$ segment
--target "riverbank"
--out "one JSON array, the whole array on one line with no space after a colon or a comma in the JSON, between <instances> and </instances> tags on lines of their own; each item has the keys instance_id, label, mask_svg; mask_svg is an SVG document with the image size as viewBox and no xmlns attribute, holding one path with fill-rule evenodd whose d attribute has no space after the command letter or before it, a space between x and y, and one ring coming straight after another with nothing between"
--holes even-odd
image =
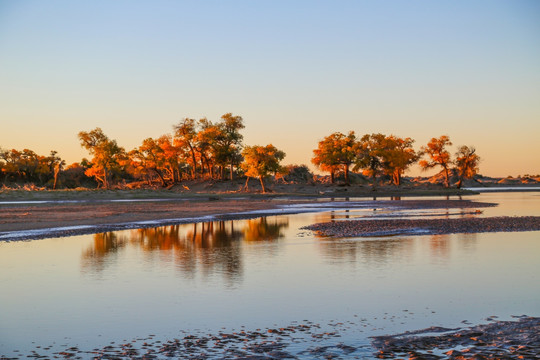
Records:
<instances>
[{"instance_id":1,"label":"riverbank","mask_svg":"<svg viewBox=\"0 0 540 360\"><path fill-rule=\"evenodd\" d=\"M261 216L307 212L329 211L338 208L362 208L367 207L386 208L393 207L413 209L430 208L478 208L496 205L466 200L371 200L339 202L345 198L286 196L279 197L271 196L239 197L206 195L198 196L154 199L150 198L126 198L105 200L95 197L87 199L0 201L0 240L18 240L79 235L135 228L144 228L185 223L252 218Z\"/></svg>"},{"instance_id":2,"label":"riverbank","mask_svg":"<svg viewBox=\"0 0 540 360\"><path fill-rule=\"evenodd\" d=\"M538 358L540 352L540 317L515 316L518 321L496 321L497 316L486 319L491 322L463 329L451 329L436 327L394 335L374 337L372 344L376 350L377 359L391 359L409 357L409 359L528 359Z\"/></svg>"},{"instance_id":3,"label":"riverbank","mask_svg":"<svg viewBox=\"0 0 540 360\"><path fill-rule=\"evenodd\" d=\"M77 189L47 190L0 189L0 202L11 201L64 201L81 200L89 201L96 200L158 199L199 199L203 200L209 197L220 199L242 198L257 199L268 199L285 197L300 198L327 197L359 197L364 198L399 196L407 197L414 196L462 196L478 194L475 191L451 188L446 189L438 186L404 186L399 188L392 186L382 186L375 188L359 185L344 186L325 184L283 184L272 186L270 191L264 194L256 187L251 187L250 191L240 191L244 183L219 182L215 183L201 182L192 182L183 186L179 186L169 189L118 189L110 190L81 188Z\"/></svg>"},{"instance_id":4,"label":"riverbank","mask_svg":"<svg viewBox=\"0 0 540 360\"><path fill-rule=\"evenodd\" d=\"M224 214L234 214L242 212L256 212L264 210L275 209L279 206L294 203L288 200L276 201L253 199L234 199L222 200L205 197L200 199L163 199L131 200L127 199L119 200L95 200L47 201L28 203L14 203L0 205L0 240L41 238L47 236L68 236L89 233L94 233L131 228L166 225L189 222L199 222L206 217ZM20 232L10 236L13 232Z\"/></svg>"},{"instance_id":5,"label":"riverbank","mask_svg":"<svg viewBox=\"0 0 540 360\"><path fill-rule=\"evenodd\" d=\"M58 349L58 345L37 345L35 350L28 354L22 354L18 351L9 357L0 355L0 359L16 360L22 357L39 358L62 358L131 359L135 358L148 359L182 358L191 359L266 359L270 360L289 359L341 359L345 358L366 359L421 359L434 360L457 359L535 359L540 351L540 318L522 315L513 321L499 321L496 316L486 319L488 323L462 328L431 327L426 329L409 331L400 334L371 337L371 346L345 340L341 337L354 329L361 334L369 324L368 319L320 324L306 320L283 326L249 330L243 327L239 330L227 331L223 329L217 333L186 332L173 339L159 339L154 334L117 343L113 342L101 348L85 349L78 346L72 346Z\"/></svg>"}]
</instances>

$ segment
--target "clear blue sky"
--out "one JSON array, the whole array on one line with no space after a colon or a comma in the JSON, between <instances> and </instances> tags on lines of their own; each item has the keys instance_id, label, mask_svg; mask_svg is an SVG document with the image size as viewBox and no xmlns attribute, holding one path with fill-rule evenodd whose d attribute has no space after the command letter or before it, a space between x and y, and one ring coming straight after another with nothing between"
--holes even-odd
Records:
<instances>
[{"instance_id":1,"label":"clear blue sky","mask_svg":"<svg viewBox=\"0 0 540 360\"><path fill-rule=\"evenodd\" d=\"M128 150L138 146L144 138L165 135L183 117L218 119L225 112L243 116L246 126L244 133L246 145L272 143L287 153L286 163L308 163L319 139L333 132L355 130L358 135L377 132L415 138L417 149L433 137L448 134L455 145L474 145L482 157L481 172L492 177L540 172L540 0L436 1L40 1L0 1L0 148L32 149L43 155L54 149L70 163L89 155L78 145L77 132L98 127Z\"/></svg>"}]
</instances>

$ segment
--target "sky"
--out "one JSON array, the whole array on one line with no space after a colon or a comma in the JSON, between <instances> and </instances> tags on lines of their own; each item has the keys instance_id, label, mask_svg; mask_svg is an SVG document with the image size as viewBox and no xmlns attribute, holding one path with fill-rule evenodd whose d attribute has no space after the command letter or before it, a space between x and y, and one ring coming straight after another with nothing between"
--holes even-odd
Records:
<instances>
[{"instance_id":1,"label":"sky","mask_svg":"<svg viewBox=\"0 0 540 360\"><path fill-rule=\"evenodd\" d=\"M0 0L0 148L31 149L44 156L55 149L69 164L90 156L80 145L76 134L99 127L128 151L140 145L143 139L167 134L183 117L217 120L227 112L244 117L244 142L248 145L272 144L286 152L285 164L308 164L319 140L334 132L381 133L414 138L417 150L432 138L447 134L453 142L452 153L461 145L475 146L482 159L480 173L490 176L540 174L540 2L535 0L401 1L278 1L134 1L57 1ZM415 167L407 175L421 174Z\"/></svg>"}]
</instances>

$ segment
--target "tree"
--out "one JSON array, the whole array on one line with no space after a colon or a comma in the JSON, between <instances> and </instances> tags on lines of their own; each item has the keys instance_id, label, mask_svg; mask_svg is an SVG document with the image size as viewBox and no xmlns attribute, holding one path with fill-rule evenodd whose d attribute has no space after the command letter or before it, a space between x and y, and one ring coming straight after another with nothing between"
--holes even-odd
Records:
<instances>
[{"instance_id":1,"label":"tree","mask_svg":"<svg viewBox=\"0 0 540 360\"><path fill-rule=\"evenodd\" d=\"M230 167L230 178L233 179L234 175L234 167L240 163L243 136L239 131L244 128L243 120L241 116L233 116L232 113L227 113L221 116L221 120L217 123L213 123L205 118L200 119L197 123L194 119L185 118L179 124L174 127L175 131L175 145L188 150L190 157L189 161L192 169L192 178L195 179L197 172L197 165L200 161L200 175L204 176L205 166L213 179L214 175L214 164L220 167L220 179L224 178L224 167Z\"/></svg>"},{"instance_id":2,"label":"tree","mask_svg":"<svg viewBox=\"0 0 540 360\"><path fill-rule=\"evenodd\" d=\"M56 156L57 151L51 151L49 156L42 156L29 149L25 149L21 151L15 149L5 150L0 150L0 166L0 171L6 181L11 181L15 182L20 181L29 182L41 185L52 186L55 190L59 173L65 163L60 157Z\"/></svg>"},{"instance_id":3,"label":"tree","mask_svg":"<svg viewBox=\"0 0 540 360\"><path fill-rule=\"evenodd\" d=\"M480 157L476 153L476 149L473 147L465 146L461 146L455 155L456 157L455 164L458 174L458 182L456 185L458 189L462 186L463 179L467 179L471 178L476 175L479 169L478 165L480 161Z\"/></svg>"},{"instance_id":4,"label":"tree","mask_svg":"<svg viewBox=\"0 0 540 360\"><path fill-rule=\"evenodd\" d=\"M445 183L445 187L449 187L449 167L451 163L451 157L449 151L445 148L452 145L452 143L447 135L443 135L438 138L432 138L425 147L421 147L421 155L427 154L429 158L428 160L421 160L419 164L423 170L427 170L436 166L440 166L444 169Z\"/></svg>"},{"instance_id":5,"label":"tree","mask_svg":"<svg viewBox=\"0 0 540 360\"><path fill-rule=\"evenodd\" d=\"M151 175L152 173L158 176L163 186L166 186L167 182L163 174L163 170L165 163L164 152L162 148L160 147L159 142L151 138L146 138L143 142L141 146L129 152L130 163L135 173L139 173L146 176L150 180Z\"/></svg>"},{"instance_id":6,"label":"tree","mask_svg":"<svg viewBox=\"0 0 540 360\"><path fill-rule=\"evenodd\" d=\"M339 132L336 132L324 138L318 144L318 148L313 150L314 156L311 162L323 171L329 171L331 175L331 183L334 183L335 173L339 166L343 166L345 178L345 182L348 186L350 184L349 177L349 168L356 158L356 137L353 130L347 136Z\"/></svg>"},{"instance_id":7,"label":"tree","mask_svg":"<svg viewBox=\"0 0 540 360\"><path fill-rule=\"evenodd\" d=\"M353 170L357 171L360 169L364 169L364 175L371 176L374 188L376 185L376 179L382 171L383 164L382 153L383 153L386 136L380 133L375 134L366 134L357 142L356 151L356 156Z\"/></svg>"},{"instance_id":8,"label":"tree","mask_svg":"<svg viewBox=\"0 0 540 360\"><path fill-rule=\"evenodd\" d=\"M29 180L29 176L27 164L28 162L28 155L30 150L26 149L21 152L15 149L5 150L0 153L0 158L5 161L3 168L3 172L5 173L6 179L13 181L22 180Z\"/></svg>"},{"instance_id":9,"label":"tree","mask_svg":"<svg viewBox=\"0 0 540 360\"><path fill-rule=\"evenodd\" d=\"M249 177L255 177L259 178L262 188L262 193L266 192L263 179L271 174L283 171L280 162L285 157L285 153L279 150L271 144L264 146L249 146L245 147L242 153L244 160L241 166L249 180ZM247 180L246 182L246 188L247 186Z\"/></svg>"},{"instance_id":10,"label":"tree","mask_svg":"<svg viewBox=\"0 0 540 360\"><path fill-rule=\"evenodd\" d=\"M46 162L49 174L53 174L53 189L56 189L57 186L59 173L61 172L66 164L65 160L63 160L59 157L57 156L57 152L53 150L52 149L49 156L44 159Z\"/></svg>"},{"instance_id":11,"label":"tree","mask_svg":"<svg viewBox=\"0 0 540 360\"><path fill-rule=\"evenodd\" d=\"M183 152L182 148L174 145L171 135L162 135L157 141L158 145L162 152L162 161L163 171L167 173L172 182L174 183L178 182L181 178L182 174L182 169L186 164L184 160Z\"/></svg>"},{"instance_id":12,"label":"tree","mask_svg":"<svg viewBox=\"0 0 540 360\"><path fill-rule=\"evenodd\" d=\"M83 158L80 163L73 163L67 166L62 172L62 182L64 186L70 188L74 188L82 186L87 186L91 187L96 186L96 180L93 178L86 175L86 170L88 170L91 166L88 160Z\"/></svg>"},{"instance_id":13,"label":"tree","mask_svg":"<svg viewBox=\"0 0 540 360\"><path fill-rule=\"evenodd\" d=\"M200 129L197 134L197 151L199 152L201 160L201 168L204 160L210 176L210 178L214 179L214 164L217 162L226 163L225 156L220 162L218 139L222 136L222 132L220 128L209 120L203 117L199 122ZM221 172L219 176L223 176Z\"/></svg>"},{"instance_id":14,"label":"tree","mask_svg":"<svg viewBox=\"0 0 540 360\"><path fill-rule=\"evenodd\" d=\"M401 176L407 169L409 167L418 160L418 155L412 147L414 140L410 138L402 138L392 135L385 137L381 150L380 148L383 167L384 172L388 175L392 176L393 183L398 187L401 183Z\"/></svg>"},{"instance_id":15,"label":"tree","mask_svg":"<svg viewBox=\"0 0 540 360\"><path fill-rule=\"evenodd\" d=\"M5 149L4 151L0 146L0 179L5 178L6 174L5 163L3 160L3 154L5 153Z\"/></svg>"},{"instance_id":16,"label":"tree","mask_svg":"<svg viewBox=\"0 0 540 360\"><path fill-rule=\"evenodd\" d=\"M125 150L117 144L116 140L110 140L99 127L89 132L80 131L78 135L82 146L88 150L91 155L93 155L92 166L86 170L85 175L93 177L102 184L104 188L109 188L110 184L110 180L113 172L120 169L120 162L125 159Z\"/></svg>"},{"instance_id":17,"label":"tree","mask_svg":"<svg viewBox=\"0 0 540 360\"><path fill-rule=\"evenodd\" d=\"M197 135L196 123L194 119L184 118L179 124L174 126L175 134L175 141L174 145L177 146L188 149L191 157L190 158L192 175L192 179L195 179L196 175L197 164L195 144Z\"/></svg>"},{"instance_id":18,"label":"tree","mask_svg":"<svg viewBox=\"0 0 540 360\"><path fill-rule=\"evenodd\" d=\"M230 168L230 179L233 180L233 166L238 164L241 160L240 153L241 153L243 136L239 131L244 128L243 119L241 116L233 116L232 113L227 113L221 116L221 120L217 125L220 133L215 139L223 159Z\"/></svg>"}]
</instances>

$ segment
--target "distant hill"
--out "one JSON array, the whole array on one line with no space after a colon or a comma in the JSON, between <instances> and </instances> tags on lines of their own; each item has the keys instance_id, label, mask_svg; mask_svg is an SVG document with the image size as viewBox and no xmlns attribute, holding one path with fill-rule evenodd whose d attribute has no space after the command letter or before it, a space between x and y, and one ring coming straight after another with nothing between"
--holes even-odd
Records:
<instances>
[{"instance_id":1,"label":"distant hill","mask_svg":"<svg viewBox=\"0 0 540 360\"><path fill-rule=\"evenodd\" d=\"M499 178L484 176L479 174L470 179L464 179L462 187L474 187L483 186L487 187L502 186L531 186L540 185L540 177L535 177L528 176L515 178L513 177ZM411 182L422 184L444 185L444 172L442 171L435 175L428 177L418 177L410 179ZM449 178L450 186L455 186L458 181L457 171L453 168L449 173Z\"/></svg>"}]
</instances>

